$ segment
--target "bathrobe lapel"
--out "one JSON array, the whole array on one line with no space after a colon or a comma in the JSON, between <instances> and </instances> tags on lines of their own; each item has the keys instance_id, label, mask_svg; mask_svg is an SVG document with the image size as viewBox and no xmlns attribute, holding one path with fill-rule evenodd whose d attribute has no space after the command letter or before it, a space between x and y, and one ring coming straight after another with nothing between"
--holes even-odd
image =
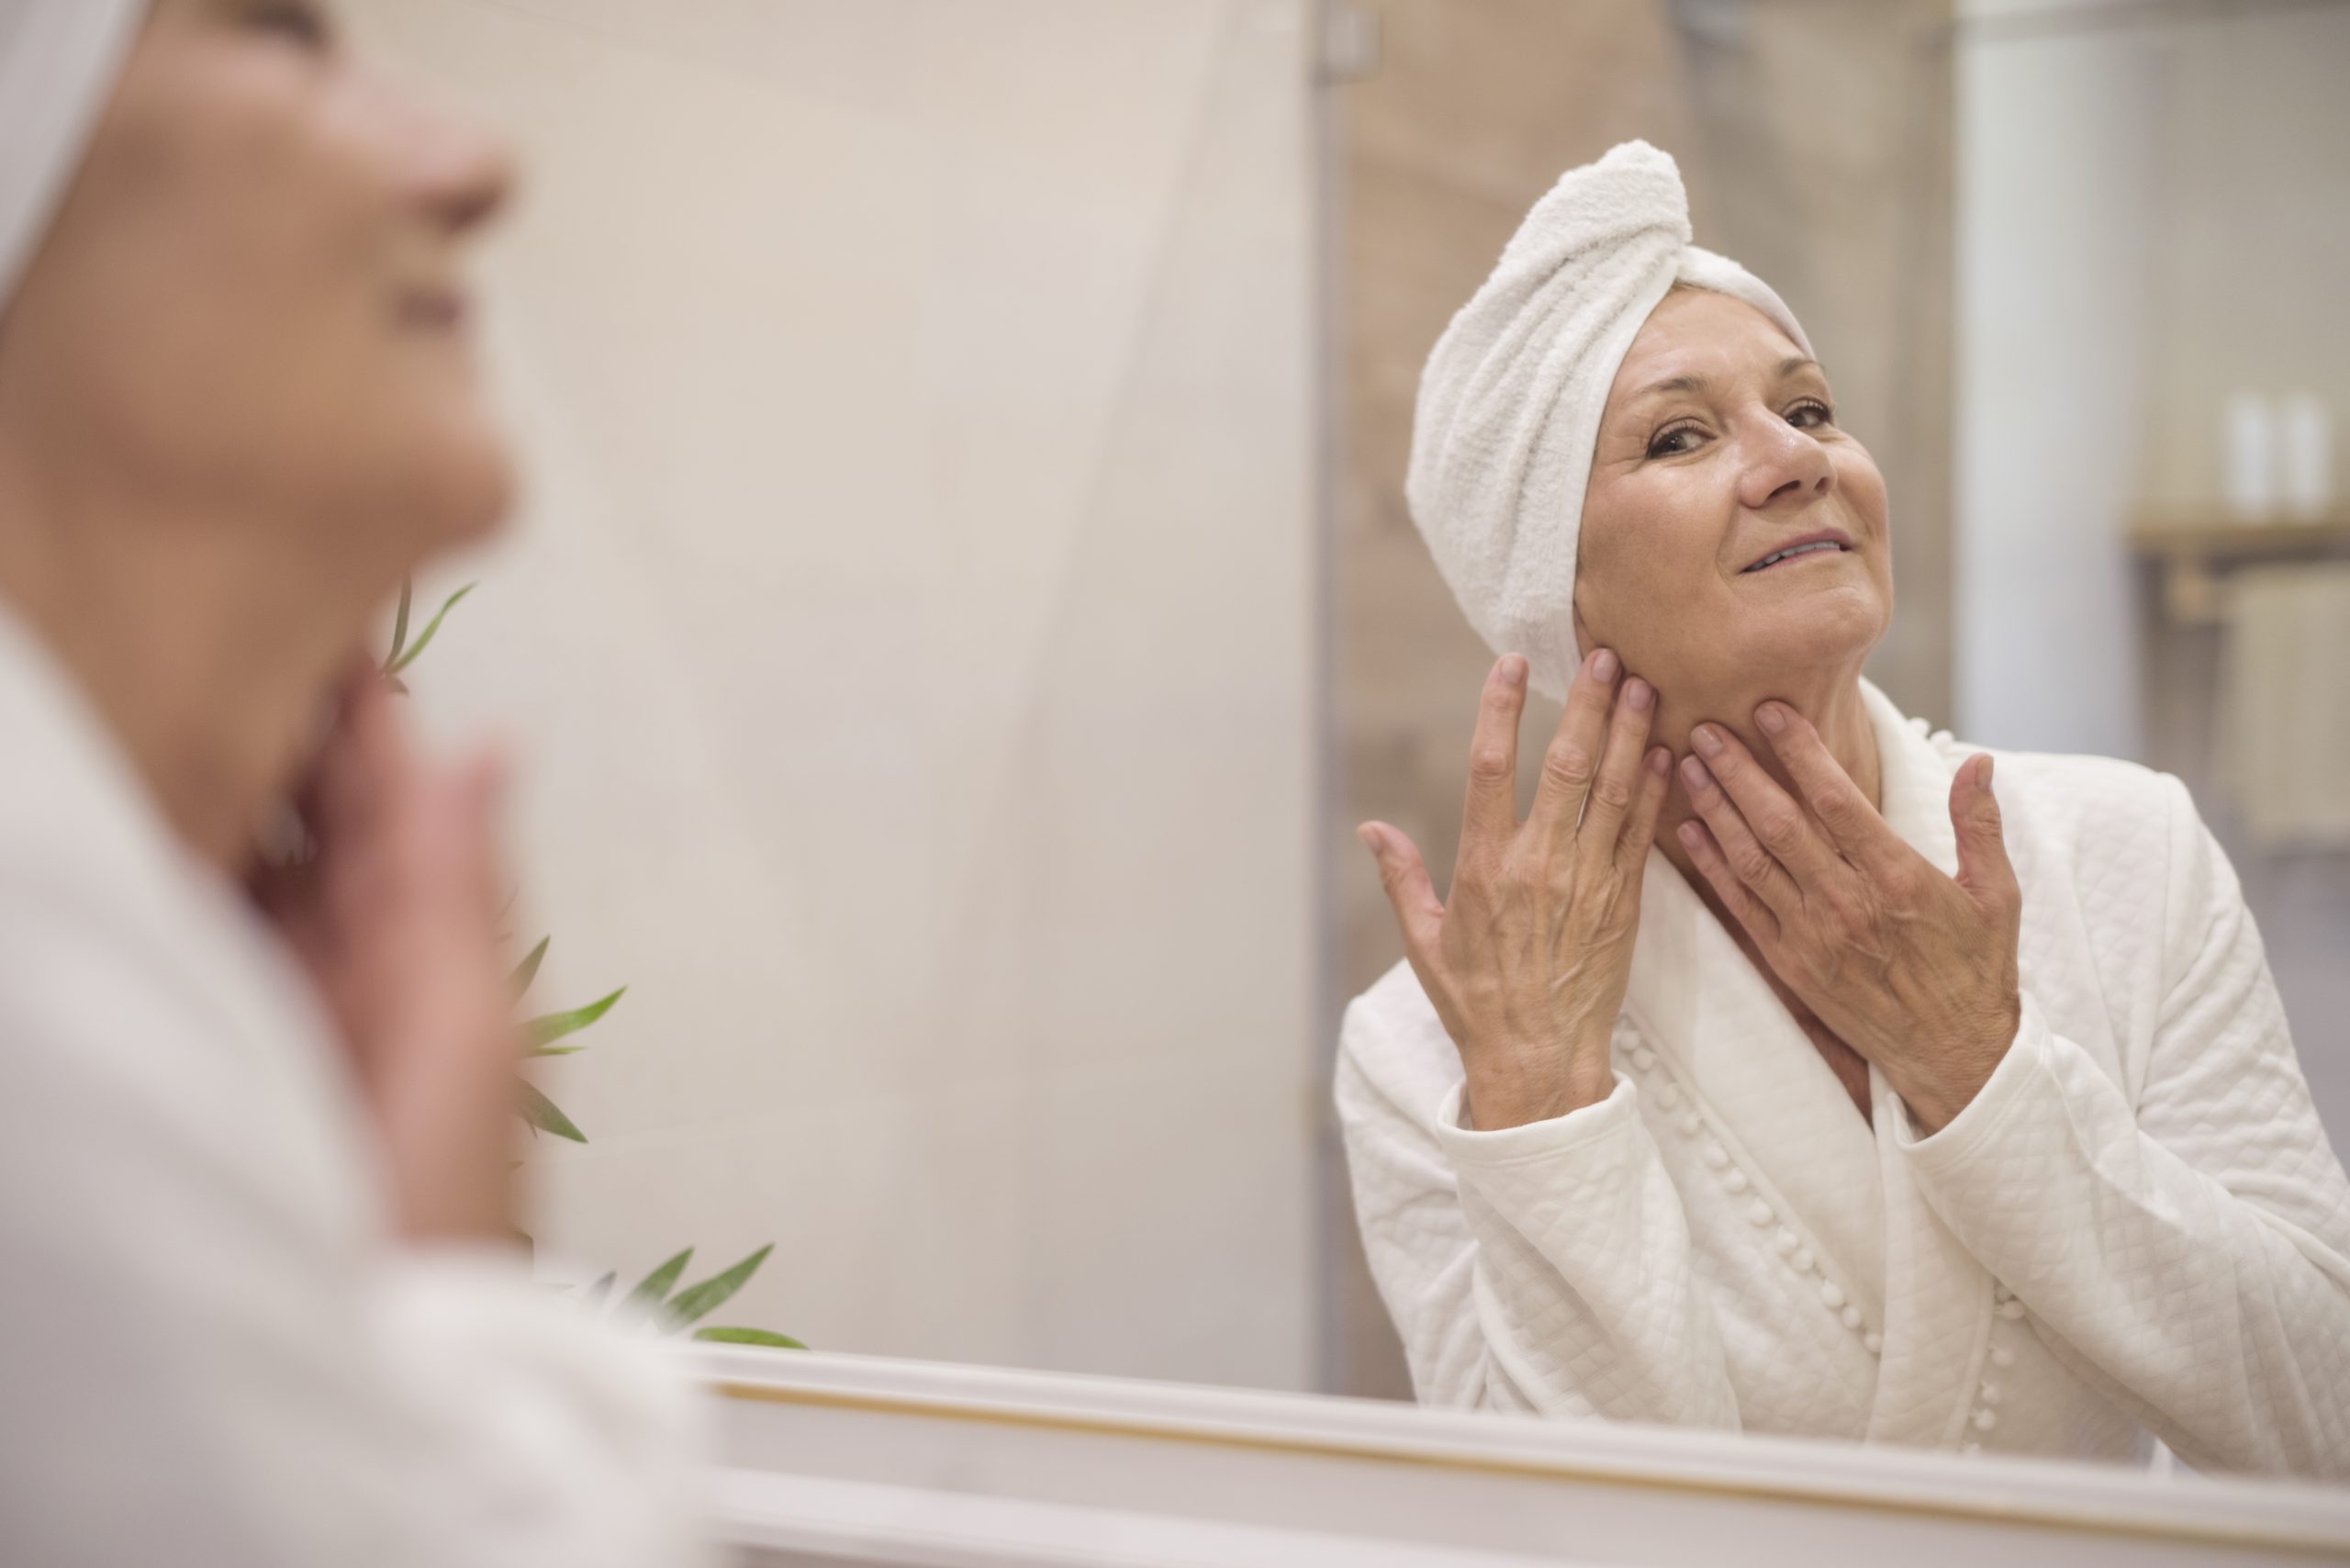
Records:
<instances>
[{"instance_id":1,"label":"bathrobe lapel","mask_svg":"<svg viewBox=\"0 0 2350 1568\"><path fill-rule=\"evenodd\" d=\"M1885 1345L1867 1439L1917 1445L1946 1444L1956 1439L1970 1410L1994 1312L1994 1280L1942 1222L1915 1185L1894 1135L1897 1119L1906 1114L1882 1073L1873 1067L1870 1074L1876 1148L1884 1194L1886 1243ZM1880 749L1882 814L1897 834L1945 875L1955 875L1959 865L1947 805L1954 770L1926 737L1924 723L1908 721L1886 697L1864 681L1862 689Z\"/></svg>"},{"instance_id":2,"label":"bathrobe lapel","mask_svg":"<svg viewBox=\"0 0 2350 1568\"><path fill-rule=\"evenodd\" d=\"M1728 933L1661 852L1652 852L1646 868L1641 924L1625 1010L1638 1037L1665 1059L1718 1140L1787 1226L1885 1338L1866 1436L1872 1440L1932 1445L1952 1439L1967 1415L1993 1306L1990 1278L1957 1243L1917 1191L1889 1135L1897 1102L1874 1069L1871 1074L1874 1127L1857 1114L1842 1084ZM1863 682L1863 694L1880 751L1885 817L1897 832L1945 873L1955 871L1955 846L1945 810L1951 772L1931 745L1881 693ZM1752 1231L1757 1245L1772 1245L1775 1228Z\"/></svg>"}]
</instances>

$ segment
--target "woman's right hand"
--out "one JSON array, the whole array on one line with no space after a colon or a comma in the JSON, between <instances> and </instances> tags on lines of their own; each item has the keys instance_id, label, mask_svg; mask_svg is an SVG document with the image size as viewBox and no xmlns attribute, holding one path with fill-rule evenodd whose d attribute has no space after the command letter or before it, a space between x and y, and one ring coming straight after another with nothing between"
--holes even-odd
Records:
<instances>
[{"instance_id":1,"label":"woman's right hand","mask_svg":"<svg viewBox=\"0 0 2350 1568\"><path fill-rule=\"evenodd\" d=\"M1384 823L1364 823L1358 834L1375 857L1413 969L1463 1059L1468 1124L1489 1132L1557 1116L1606 1098L1612 1085L1609 1040L1628 981L1646 859L1669 780L1670 752L1645 749L1655 711L1655 691L1637 676L1620 685L1618 658L1604 648L1586 657L1574 678L1529 816L1521 824L1516 812L1516 744L1528 666L1519 655L1504 655L1486 679L1472 748L1460 852L1448 902L1438 900L1421 855L1403 833Z\"/></svg>"},{"instance_id":2,"label":"woman's right hand","mask_svg":"<svg viewBox=\"0 0 2350 1568\"><path fill-rule=\"evenodd\" d=\"M502 765L492 753L450 767L426 758L408 734L376 671L362 663L345 679L338 720L301 794L300 808L316 849L307 860L257 877L255 893L312 978L341 1037L379 1135L396 1223L414 1240L503 1241L513 1236L510 1169L517 1158L517 1072L522 1055L499 920L501 869L494 815L502 791Z\"/></svg>"}]
</instances>

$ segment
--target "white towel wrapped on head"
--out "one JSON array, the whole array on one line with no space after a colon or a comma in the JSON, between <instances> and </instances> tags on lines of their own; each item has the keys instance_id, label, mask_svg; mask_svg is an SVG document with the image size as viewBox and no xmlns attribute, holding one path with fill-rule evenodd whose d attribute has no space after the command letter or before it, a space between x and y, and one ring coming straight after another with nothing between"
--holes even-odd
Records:
<instances>
[{"instance_id":1,"label":"white towel wrapped on head","mask_svg":"<svg viewBox=\"0 0 2350 1568\"><path fill-rule=\"evenodd\" d=\"M86 137L100 113L148 6L140 0L0 0L0 310L4 310L80 162Z\"/></svg>"},{"instance_id":2,"label":"white towel wrapped on head","mask_svg":"<svg viewBox=\"0 0 2350 1568\"><path fill-rule=\"evenodd\" d=\"M1527 655L1535 689L1561 696L1578 659L1572 610L1579 525L1596 436L1610 386L1639 327L1675 283L1718 291L1752 305L1785 330L1805 355L1813 353L1799 324L1774 290L1733 262L1692 245L1685 192L1673 158L1643 141L1629 141L1565 175L1530 211L1485 284L1457 314L1433 350L1420 381L1406 492L1411 512L1448 584L1476 630L1494 650Z\"/></svg>"}]
</instances>

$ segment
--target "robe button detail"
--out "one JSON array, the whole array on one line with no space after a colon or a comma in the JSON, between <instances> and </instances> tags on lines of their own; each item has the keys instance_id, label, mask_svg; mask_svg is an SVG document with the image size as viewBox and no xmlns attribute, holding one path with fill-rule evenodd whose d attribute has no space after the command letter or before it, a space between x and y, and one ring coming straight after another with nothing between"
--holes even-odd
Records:
<instances>
[{"instance_id":1,"label":"robe button detail","mask_svg":"<svg viewBox=\"0 0 2350 1568\"><path fill-rule=\"evenodd\" d=\"M2012 1366L2015 1360L2014 1352L2005 1346L1994 1345L1989 1351L1990 1361L1995 1367L2005 1369Z\"/></svg>"},{"instance_id":2,"label":"robe button detail","mask_svg":"<svg viewBox=\"0 0 2350 1568\"><path fill-rule=\"evenodd\" d=\"M1643 1073L1651 1070L1655 1064L1655 1054L1644 1045L1635 1048L1631 1055L1632 1063L1636 1070Z\"/></svg>"},{"instance_id":3,"label":"robe button detail","mask_svg":"<svg viewBox=\"0 0 2350 1568\"><path fill-rule=\"evenodd\" d=\"M1680 1093L1675 1086L1669 1082L1662 1085L1658 1091L1657 1097L1660 1106L1665 1110L1670 1111L1677 1107L1680 1101Z\"/></svg>"},{"instance_id":4,"label":"robe button detail","mask_svg":"<svg viewBox=\"0 0 2350 1568\"><path fill-rule=\"evenodd\" d=\"M1729 1155L1718 1143L1708 1142L1702 1150L1702 1158L1707 1165L1718 1170L1725 1168L1730 1163Z\"/></svg>"},{"instance_id":5,"label":"robe button detail","mask_svg":"<svg viewBox=\"0 0 2350 1568\"><path fill-rule=\"evenodd\" d=\"M1791 1261L1797 1272L1807 1273L1813 1271L1815 1260L1808 1249L1798 1249Z\"/></svg>"},{"instance_id":6,"label":"robe button detail","mask_svg":"<svg viewBox=\"0 0 2350 1568\"><path fill-rule=\"evenodd\" d=\"M1838 1309L1845 1305L1844 1292L1832 1281L1826 1281L1820 1287L1819 1294L1822 1301L1831 1310Z\"/></svg>"},{"instance_id":7,"label":"robe button detail","mask_svg":"<svg viewBox=\"0 0 2350 1568\"><path fill-rule=\"evenodd\" d=\"M1744 1193L1750 1185L1749 1179L1741 1170L1732 1168L1727 1171L1724 1177L1724 1183L1728 1190L1733 1193Z\"/></svg>"},{"instance_id":8,"label":"robe button detail","mask_svg":"<svg viewBox=\"0 0 2350 1568\"><path fill-rule=\"evenodd\" d=\"M1842 1309L1840 1319L1847 1328L1858 1330L1862 1326L1863 1316L1858 1306L1848 1303Z\"/></svg>"},{"instance_id":9,"label":"robe button detail","mask_svg":"<svg viewBox=\"0 0 2350 1568\"><path fill-rule=\"evenodd\" d=\"M1871 1331L1863 1335L1863 1342L1865 1350L1872 1355L1881 1355L1884 1348L1883 1335L1874 1331Z\"/></svg>"},{"instance_id":10,"label":"robe button detail","mask_svg":"<svg viewBox=\"0 0 2350 1568\"><path fill-rule=\"evenodd\" d=\"M1784 1256L1790 1255L1796 1251L1799 1245L1799 1238L1791 1228L1783 1227L1778 1231L1775 1240L1776 1249Z\"/></svg>"},{"instance_id":11,"label":"robe button detail","mask_svg":"<svg viewBox=\"0 0 2350 1568\"><path fill-rule=\"evenodd\" d=\"M1977 1410L1974 1415L1972 1424L1975 1430L1982 1432L1990 1432L1997 1425L1997 1415L1987 1408Z\"/></svg>"},{"instance_id":12,"label":"robe button detail","mask_svg":"<svg viewBox=\"0 0 2350 1568\"><path fill-rule=\"evenodd\" d=\"M1753 1201L1749 1209L1749 1217L1751 1223L1759 1226L1769 1225L1774 1217L1774 1214L1768 1203L1759 1197Z\"/></svg>"},{"instance_id":13,"label":"robe button detail","mask_svg":"<svg viewBox=\"0 0 2350 1568\"><path fill-rule=\"evenodd\" d=\"M2010 1297L1998 1305L1996 1310L1999 1317L2011 1321L2020 1319L2025 1315L2023 1305L2017 1299Z\"/></svg>"},{"instance_id":14,"label":"robe button detail","mask_svg":"<svg viewBox=\"0 0 2350 1568\"><path fill-rule=\"evenodd\" d=\"M2001 1394L2000 1388L1994 1383L1986 1382L1982 1384L1979 1394L1979 1402L1986 1406L1995 1406L2000 1402Z\"/></svg>"},{"instance_id":15,"label":"robe button detail","mask_svg":"<svg viewBox=\"0 0 2350 1568\"><path fill-rule=\"evenodd\" d=\"M1677 1130L1684 1137L1694 1137L1700 1131L1701 1122L1697 1114L1693 1111L1684 1114L1677 1124Z\"/></svg>"}]
</instances>

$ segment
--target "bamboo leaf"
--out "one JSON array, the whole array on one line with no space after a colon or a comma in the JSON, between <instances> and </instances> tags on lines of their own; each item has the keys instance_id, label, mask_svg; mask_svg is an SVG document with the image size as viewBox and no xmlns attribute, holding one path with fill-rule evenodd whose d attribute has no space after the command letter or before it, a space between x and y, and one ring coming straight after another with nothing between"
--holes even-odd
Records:
<instances>
[{"instance_id":1,"label":"bamboo leaf","mask_svg":"<svg viewBox=\"0 0 2350 1568\"><path fill-rule=\"evenodd\" d=\"M523 1081L520 1086L522 1092L524 1118L535 1128L584 1144L588 1141L585 1136L561 1109L532 1085Z\"/></svg>"},{"instance_id":2,"label":"bamboo leaf","mask_svg":"<svg viewBox=\"0 0 2350 1568\"><path fill-rule=\"evenodd\" d=\"M591 1312L599 1308L609 1295L616 1282L616 1272L609 1271L585 1289L580 1303L583 1309Z\"/></svg>"},{"instance_id":3,"label":"bamboo leaf","mask_svg":"<svg viewBox=\"0 0 2350 1568\"><path fill-rule=\"evenodd\" d=\"M695 1341L759 1346L804 1350L809 1349L804 1343L789 1337L766 1330L745 1327L704 1327L694 1331L691 1337Z\"/></svg>"},{"instance_id":4,"label":"bamboo leaf","mask_svg":"<svg viewBox=\"0 0 2350 1568\"><path fill-rule=\"evenodd\" d=\"M690 1260L694 1248L688 1247L661 1264L634 1287L617 1310L618 1316L624 1322L639 1322L661 1305Z\"/></svg>"},{"instance_id":5,"label":"bamboo leaf","mask_svg":"<svg viewBox=\"0 0 2350 1568\"><path fill-rule=\"evenodd\" d=\"M542 938L514 970L509 981L513 994L518 1001L525 994L537 975L551 944L551 935Z\"/></svg>"},{"instance_id":6,"label":"bamboo leaf","mask_svg":"<svg viewBox=\"0 0 2350 1568\"><path fill-rule=\"evenodd\" d=\"M584 1045L549 1046L534 1047L526 1051L526 1056L532 1058L565 1056L575 1054L587 1048Z\"/></svg>"},{"instance_id":7,"label":"bamboo leaf","mask_svg":"<svg viewBox=\"0 0 2350 1568\"><path fill-rule=\"evenodd\" d=\"M386 660L386 668L389 669L399 657L406 644L413 592L413 579L404 578L398 600L390 650Z\"/></svg>"},{"instance_id":8,"label":"bamboo leaf","mask_svg":"<svg viewBox=\"0 0 2350 1568\"><path fill-rule=\"evenodd\" d=\"M770 1243L722 1273L679 1293L668 1305L666 1315L671 1332L692 1324L732 1297L756 1271L773 1249Z\"/></svg>"},{"instance_id":9,"label":"bamboo leaf","mask_svg":"<svg viewBox=\"0 0 2350 1568\"><path fill-rule=\"evenodd\" d=\"M626 991L625 986L594 1002L574 1011L544 1015L529 1021L522 1026L527 1042L532 1047L543 1046L589 1026L603 1017Z\"/></svg>"},{"instance_id":10,"label":"bamboo leaf","mask_svg":"<svg viewBox=\"0 0 2350 1568\"><path fill-rule=\"evenodd\" d=\"M467 584L451 595L419 634L414 644L390 665L388 673L397 675L413 664L431 643L448 612L479 585Z\"/></svg>"}]
</instances>

